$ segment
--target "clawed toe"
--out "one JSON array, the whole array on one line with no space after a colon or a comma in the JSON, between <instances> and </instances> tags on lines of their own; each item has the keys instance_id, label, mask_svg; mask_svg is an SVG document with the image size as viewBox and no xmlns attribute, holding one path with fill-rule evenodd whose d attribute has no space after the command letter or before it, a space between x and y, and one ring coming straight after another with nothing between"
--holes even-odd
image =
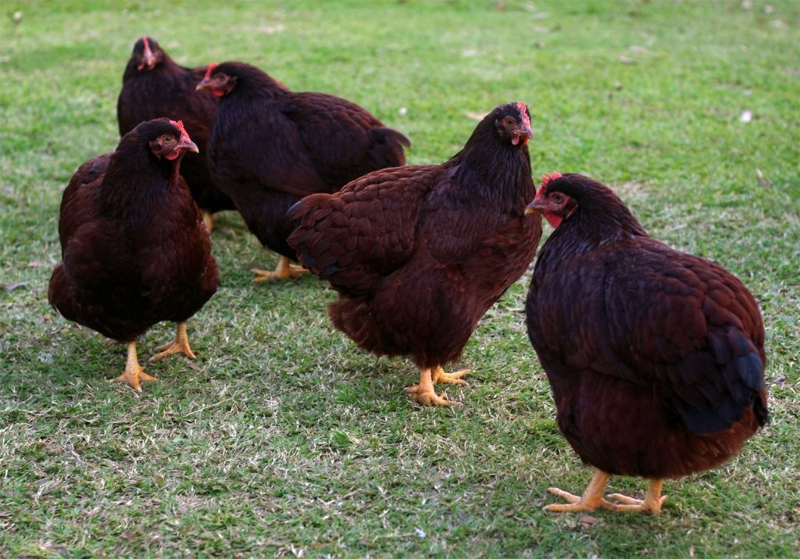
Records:
<instances>
[{"instance_id":1,"label":"clawed toe","mask_svg":"<svg viewBox=\"0 0 800 559\"><path fill-rule=\"evenodd\" d=\"M277 267L275 271L270 271L257 268L252 268L250 271L258 276L252 282L258 283L273 279L286 279L300 276L310 271L300 266L292 264L288 258L281 256Z\"/></svg>"},{"instance_id":2,"label":"clawed toe","mask_svg":"<svg viewBox=\"0 0 800 559\"><path fill-rule=\"evenodd\" d=\"M591 511L600 508L611 510L616 510L616 505L597 495L583 496L578 496L557 488L552 487L547 490L553 494L567 501L567 503L561 504L555 504L547 505L542 509L546 512L572 512Z\"/></svg>"},{"instance_id":3,"label":"clawed toe","mask_svg":"<svg viewBox=\"0 0 800 559\"><path fill-rule=\"evenodd\" d=\"M146 373L139 363L136 348L136 342L130 342L128 345L128 353L125 370L122 375L110 380L113 382L124 382L137 392L141 392L141 382L152 381L158 380L157 378Z\"/></svg>"},{"instance_id":4,"label":"clawed toe","mask_svg":"<svg viewBox=\"0 0 800 559\"><path fill-rule=\"evenodd\" d=\"M664 503L667 498L666 496L652 496L643 500L638 499L617 493L613 493L608 497L617 501L616 510L621 511L638 512L659 514Z\"/></svg>"},{"instance_id":5,"label":"clawed toe","mask_svg":"<svg viewBox=\"0 0 800 559\"><path fill-rule=\"evenodd\" d=\"M461 378L469 373L470 369L465 369L457 372L449 373L445 373L441 367L436 367L432 373L432 381L436 384L450 384L468 386L467 382Z\"/></svg>"},{"instance_id":6,"label":"clawed toe","mask_svg":"<svg viewBox=\"0 0 800 559\"><path fill-rule=\"evenodd\" d=\"M430 368L423 368L420 372L420 384L405 389L416 402L423 405L454 406L461 406L461 403L448 400L446 395L440 396L435 393L434 386L436 382L447 384L467 385L467 383L459 378L469 372L466 370L450 374L445 373L440 366Z\"/></svg>"},{"instance_id":7,"label":"clawed toe","mask_svg":"<svg viewBox=\"0 0 800 559\"><path fill-rule=\"evenodd\" d=\"M158 354L151 357L149 361L160 360L170 355L178 353L184 354L191 359L197 358L190 347L185 321L177 324L176 337L171 341L161 346L157 347Z\"/></svg>"},{"instance_id":8,"label":"clawed toe","mask_svg":"<svg viewBox=\"0 0 800 559\"><path fill-rule=\"evenodd\" d=\"M406 390L416 402L422 405L450 406L451 407L464 405L460 402L452 401L447 399L446 395L440 396L432 391L425 391L421 390L419 385L415 385L406 389Z\"/></svg>"},{"instance_id":9,"label":"clawed toe","mask_svg":"<svg viewBox=\"0 0 800 559\"><path fill-rule=\"evenodd\" d=\"M613 499L619 503L612 503L602 496L610 475L600 470L596 470L595 476L585 491L580 497L556 488L548 488L551 493L567 501L567 504L555 504L547 505L543 510L547 512L568 512L591 511L598 507L617 512L624 511L659 513L667 496L660 496L664 479L652 479L648 488L647 494L644 501L616 493L610 495L607 499Z\"/></svg>"}]
</instances>

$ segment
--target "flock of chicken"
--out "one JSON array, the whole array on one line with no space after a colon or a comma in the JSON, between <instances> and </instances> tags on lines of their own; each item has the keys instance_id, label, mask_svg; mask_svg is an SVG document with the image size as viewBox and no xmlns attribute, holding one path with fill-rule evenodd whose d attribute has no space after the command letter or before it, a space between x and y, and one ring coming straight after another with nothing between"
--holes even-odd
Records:
<instances>
[{"instance_id":1,"label":"flock of chicken","mask_svg":"<svg viewBox=\"0 0 800 559\"><path fill-rule=\"evenodd\" d=\"M185 324L216 292L219 274L211 250L212 213L236 209L262 244L281 256L276 272L256 270L259 280L290 277L308 270L328 281L339 297L328 309L333 325L374 355L409 355L420 369L420 383L407 389L418 404L458 405L435 392L435 384L465 384L466 371L446 373L442 367L457 360L481 317L532 262L542 234L542 215L555 230L539 251L526 303L527 332L552 387L559 428L582 460L598 470L582 497L552 488L567 503L548 505L549 511L628 510L658 513L665 498L660 494L663 480L711 469L730 459L768 418L764 376L764 328L756 301L739 280L714 263L672 249L651 238L611 189L585 176L555 173L545 176L538 191L533 183L527 143L533 137L528 109L522 102L498 106L482 119L461 151L440 165L405 166L406 137L351 102L330 95L292 91L254 66L235 61L191 69L176 64L152 37L137 41L125 71L117 108L121 140L115 152L92 159L78 169L63 194L59 224L62 258L50 280L49 299L63 316L129 346L122 380L138 391L150 379L136 357L136 339L159 320L177 322L176 336L154 359L180 352L193 359ZM603 493L610 475L640 476L652 480L644 500Z\"/></svg>"}]
</instances>

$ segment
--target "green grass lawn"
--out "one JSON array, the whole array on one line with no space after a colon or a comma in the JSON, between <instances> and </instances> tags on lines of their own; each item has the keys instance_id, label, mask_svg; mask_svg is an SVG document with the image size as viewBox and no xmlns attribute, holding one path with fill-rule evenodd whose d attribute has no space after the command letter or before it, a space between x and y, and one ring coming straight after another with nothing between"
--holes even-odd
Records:
<instances>
[{"instance_id":1,"label":"green grass lawn","mask_svg":"<svg viewBox=\"0 0 800 559\"><path fill-rule=\"evenodd\" d=\"M501 8L492 0L139 2L5 0L0 11L0 365L0 557L182 557L332 556L789 557L800 550L800 67L800 4L794 0L664 0L505 0ZM177 357L146 365L160 379L138 394L108 379L122 372L125 348L59 317L45 300L51 268L60 258L57 225L61 192L81 162L117 147L116 99L132 44L143 34L153 35L178 62L188 65L235 59L256 64L293 89L324 91L352 99L410 137L409 164L439 163L461 148L481 115L500 103L521 100L530 104L536 138L530 145L533 172L584 172L616 188L652 235L680 249L716 260L740 277L760 302L766 323L771 424L745 445L742 455L720 469L665 484L668 499L661 516L544 514L550 485L580 493L591 477L557 430L549 387L525 333L523 309L529 274L516 283L481 322L458 365L471 368L470 387L446 390L466 406L456 409L421 409L407 399L402 388L417 382L411 362L368 356L330 326L325 310L335 295L313 276L285 283L253 285L249 267L276 265L233 213L222 214L212 239L222 275L219 292L188 325L196 362ZM172 335L172 324L160 324L139 343L143 360ZM609 489L642 496L647 485L641 480L613 478Z\"/></svg>"}]
</instances>

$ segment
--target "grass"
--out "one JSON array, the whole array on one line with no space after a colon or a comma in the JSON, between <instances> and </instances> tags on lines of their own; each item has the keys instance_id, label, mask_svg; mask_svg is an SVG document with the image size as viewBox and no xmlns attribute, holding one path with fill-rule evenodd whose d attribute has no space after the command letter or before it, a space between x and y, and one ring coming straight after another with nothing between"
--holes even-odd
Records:
<instances>
[{"instance_id":1,"label":"grass","mask_svg":"<svg viewBox=\"0 0 800 559\"><path fill-rule=\"evenodd\" d=\"M793 556L800 547L800 349L800 126L800 6L791 0L715 1L506 1L501 11L492 0L310 1L129 3L10 0L0 16L0 286L0 507L0 555L11 557L189 556L198 557L308 556L597 557L665 556L728 557ZM591 477L558 432L549 387L525 334L522 310L529 276L514 285L484 318L465 351L460 365L472 368L471 387L447 390L466 405L459 409L419 409L407 400L402 389L416 381L410 362L366 356L328 324L325 310L334 295L313 277L283 284L253 285L249 267L276 265L233 213L223 214L213 237L222 283L219 292L188 325L197 361L174 358L147 366L161 381L148 384L141 395L105 380L120 373L125 349L60 318L46 303L50 269L60 259L56 222L61 192L80 162L116 147L115 105L123 68L136 37L151 33L179 62L190 65L235 58L257 64L294 89L322 90L354 100L411 137L410 164L441 162L461 148L476 123L467 113L484 113L500 103L524 99L533 111L532 165L536 176L555 170L587 173L615 187L651 233L673 246L719 261L743 280L761 304L767 330L771 424L747 444L742 455L722 468L665 484L669 499L661 516L543 514L549 485L580 492ZM142 358L172 335L172 325L162 323L140 342ZM643 495L643 481L614 477L611 490ZM752 122L740 122L743 111L752 111ZM770 185L756 181L758 168Z\"/></svg>"}]
</instances>

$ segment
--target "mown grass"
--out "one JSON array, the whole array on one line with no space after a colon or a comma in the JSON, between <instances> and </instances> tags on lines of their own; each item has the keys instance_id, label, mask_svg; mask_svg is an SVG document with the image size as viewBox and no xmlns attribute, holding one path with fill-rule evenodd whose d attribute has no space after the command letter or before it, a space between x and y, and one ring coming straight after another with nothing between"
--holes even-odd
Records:
<instances>
[{"instance_id":1,"label":"mown grass","mask_svg":"<svg viewBox=\"0 0 800 559\"><path fill-rule=\"evenodd\" d=\"M4 4L0 25L0 285L0 555L12 557L165 556L389 556L730 557L793 556L800 547L800 385L798 339L800 331L800 31L800 5L790 0L742 1L505 1L502 11L490 0L156 2L54 2L13 0ZM719 261L744 280L762 306L767 332L771 424L725 467L665 485L669 499L661 516L543 514L549 485L580 492L591 477L557 431L549 388L525 334L522 311L528 278L522 278L486 316L465 350L461 365L472 368L470 388L447 390L466 405L458 409L419 409L407 400L402 389L416 381L411 363L367 356L329 326L325 311L334 294L312 277L284 284L252 285L249 267L275 265L234 214L222 215L213 239L222 279L219 292L189 325L197 362L176 358L147 366L161 381L148 384L141 395L105 380L121 372L125 349L58 317L45 301L50 269L59 259L57 218L61 192L79 163L116 146L115 104L125 62L137 36L152 34L179 62L190 65L235 58L259 65L292 88L331 92L356 101L411 138L410 164L441 162L460 148L476 123L469 115L515 99L530 103L536 135L530 154L535 175L556 170L584 172L616 187L653 235L679 248ZM156 326L139 344L142 358L171 336L171 324ZM612 490L642 495L642 481L614 478ZM752 111L752 122L740 122L743 111ZM756 181L757 168L770 184Z\"/></svg>"}]
</instances>

